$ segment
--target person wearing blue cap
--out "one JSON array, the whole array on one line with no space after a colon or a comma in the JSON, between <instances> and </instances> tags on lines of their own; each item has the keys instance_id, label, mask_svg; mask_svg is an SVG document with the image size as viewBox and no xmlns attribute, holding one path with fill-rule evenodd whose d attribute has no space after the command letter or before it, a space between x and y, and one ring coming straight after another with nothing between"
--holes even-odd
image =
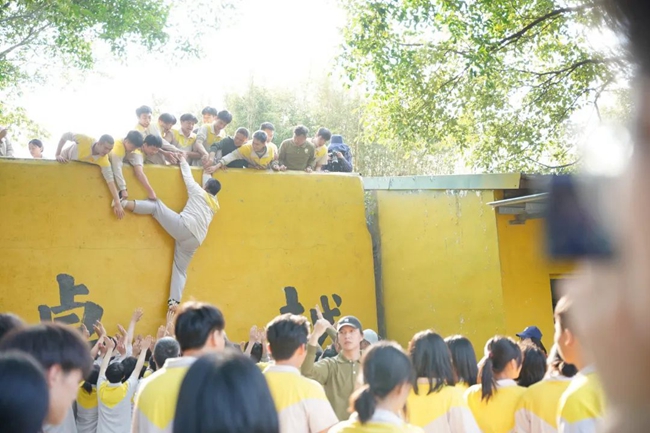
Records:
<instances>
[{"instance_id":1,"label":"person wearing blue cap","mask_svg":"<svg viewBox=\"0 0 650 433\"><path fill-rule=\"evenodd\" d=\"M540 329L536 326L528 326L520 333L515 335L520 338L521 341L529 341L546 354L547 354L547 351L543 344L541 340L542 338L542 333Z\"/></svg>"}]
</instances>

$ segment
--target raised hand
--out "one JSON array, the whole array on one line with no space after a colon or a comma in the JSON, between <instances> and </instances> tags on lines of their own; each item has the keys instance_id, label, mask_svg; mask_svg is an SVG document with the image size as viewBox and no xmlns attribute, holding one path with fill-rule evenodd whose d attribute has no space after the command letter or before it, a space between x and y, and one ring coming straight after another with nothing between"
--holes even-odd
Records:
<instances>
[{"instance_id":1,"label":"raised hand","mask_svg":"<svg viewBox=\"0 0 650 433\"><path fill-rule=\"evenodd\" d=\"M164 325L160 325L157 332L156 339L159 340L165 337L165 334L166 328Z\"/></svg>"},{"instance_id":2,"label":"raised hand","mask_svg":"<svg viewBox=\"0 0 650 433\"><path fill-rule=\"evenodd\" d=\"M141 308L137 308L134 312L132 316L132 321L136 322L136 323L140 321L143 316L143 309Z\"/></svg>"},{"instance_id":3,"label":"raised hand","mask_svg":"<svg viewBox=\"0 0 650 433\"><path fill-rule=\"evenodd\" d=\"M85 325L85 324L82 323L79 329L85 339L88 340L90 337L90 333Z\"/></svg>"},{"instance_id":4,"label":"raised hand","mask_svg":"<svg viewBox=\"0 0 650 433\"><path fill-rule=\"evenodd\" d=\"M249 341L254 343L255 342L259 342L259 340L258 329L256 325L253 325L250 330L249 335Z\"/></svg>"}]
</instances>

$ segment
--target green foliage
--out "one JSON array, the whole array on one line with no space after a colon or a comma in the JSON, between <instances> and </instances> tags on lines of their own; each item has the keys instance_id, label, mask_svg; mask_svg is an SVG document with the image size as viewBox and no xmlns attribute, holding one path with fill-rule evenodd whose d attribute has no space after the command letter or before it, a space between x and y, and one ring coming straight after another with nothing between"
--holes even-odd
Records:
<instances>
[{"instance_id":1,"label":"green foliage","mask_svg":"<svg viewBox=\"0 0 650 433\"><path fill-rule=\"evenodd\" d=\"M29 61L37 56L50 59L58 64L64 64L83 69L90 69L94 63L92 47L95 41L104 41L115 54L123 54L128 43L135 42L149 49L159 46L167 40L168 36L164 30L170 8L169 3L153 0L113 0L109 2L102 0L20 0L7 2L0 6L0 88L4 88L34 76L36 72L30 71Z\"/></svg>"},{"instance_id":2,"label":"green foliage","mask_svg":"<svg viewBox=\"0 0 650 433\"><path fill-rule=\"evenodd\" d=\"M594 52L587 40L588 28L600 22L596 2L535 0L344 0L349 18L341 62L351 80L365 83L370 97L366 113L366 132L370 140L394 144L415 151L434 151L454 149L457 157L465 159L472 168L489 171L544 171L537 161L545 161L557 166L569 163L576 157L567 127L572 114L597 101L600 96L616 79L621 67L621 59L611 54Z\"/></svg>"}]
</instances>

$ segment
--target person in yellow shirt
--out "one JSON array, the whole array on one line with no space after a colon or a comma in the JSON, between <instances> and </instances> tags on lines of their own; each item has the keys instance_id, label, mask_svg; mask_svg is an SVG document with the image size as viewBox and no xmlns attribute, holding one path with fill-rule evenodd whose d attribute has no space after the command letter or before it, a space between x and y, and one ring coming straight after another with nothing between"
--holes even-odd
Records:
<instances>
[{"instance_id":1,"label":"person in yellow shirt","mask_svg":"<svg viewBox=\"0 0 650 433\"><path fill-rule=\"evenodd\" d=\"M577 367L579 371L560 399L558 410L558 430L563 433L571 433L575 432L584 433L596 432L600 419L604 416L605 398L599 378L586 351L582 347L580 338L575 330L576 326L572 316L573 300L566 295L558 302L555 312L555 331L554 340L563 359Z\"/></svg>"},{"instance_id":2,"label":"person in yellow shirt","mask_svg":"<svg viewBox=\"0 0 650 433\"><path fill-rule=\"evenodd\" d=\"M463 392L477 383L478 369L476 355L472 344L467 338L460 335L456 335L445 338L445 342L451 354L452 361L456 375L456 387L460 388Z\"/></svg>"},{"instance_id":3,"label":"person in yellow shirt","mask_svg":"<svg viewBox=\"0 0 650 433\"><path fill-rule=\"evenodd\" d=\"M102 135L98 141L89 136L69 132L62 135L55 154L56 160L62 163L66 163L73 160L90 163L99 166L110 191L113 200L112 205L115 215L121 220L124 216L124 210L120 203L119 193L115 183L110 161L108 156L114 146L114 140L109 134Z\"/></svg>"},{"instance_id":4,"label":"person in yellow shirt","mask_svg":"<svg viewBox=\"0 0 650 433\"><path fill-rule=\"evenodd\" d=\"M174 125L176 125L177 121L176 117L172 114L168 113L164 113L159 116L158 121L158 129L160 133L162 139L168 142L168 143L172 143L173 139L172 129Z\"/></svg>"},{"instance_id":5,"label":"person in yellow shirt","mask_svg":"<svg viewBox=\"0 0 650 433\"><path fill-rule=\"evenodd\" d=\"M526 389L517 385L515 380L519 375L522 362L522 351L515 341L507 337L495 336L487 342L485 349L485 356L481 362L479 372L480 384L471 386L465 393L465 398L480 428L483 433L508 433L512 431L515 425L515 412L522 396Z\"/></svg>"},{"instance_id":6,"label":"person in yellow shirt","mask_svg":"<svg viewBox=\"0 0 650 433\"><path fill-rule=\"evenodd\" d=\"M93 365L91 373L80 385L76 402L76 419L77 433L96 433L98 421L98 408L97 383L100 369L100 365Z\"/></svg>"},{"instance_id":7,"label":"person in yellow shirt","mask_svg":"<svg viewBox=\"0 0 650 433\"><path fill-rule=\"evenodd\" d=\"M125 138L117 140L109 156L113 172L121 199L128 199L128 192L126 182L123 173L123 166L125 163L132 166L135 175L146 191L149 199L156 200L156 195L148 180L148 179L143 169L144 159L143 149L148 153L154 152L150 149L157 149L156 144L161 144L159 138L154 136L149 136L145 139L149 142L145 148L143 148L144 142L140 133L134 130L129 132Z\"/></svg>"},{"instance_id":8,"label":"person in yellow shirt","mask_svg":"<svg viewBox=\"0 0 650 433\"><path fill-rule=\"evenodd\" d=\"M551 349L548 359L548 370L544 380L529 387L523 395L515 416L515 433L557 433L557 414L560 397L569 386L572 377L577 373L577 369L571 364L566 363L561 357L555 344Z\"/></svg>"},{"instance_id":9,"label":"person in yellow shirt","mask_svg":"<svg viewBox=\"0 0 650 433\"><path fill-rule=\"evenodd\" d=\"M225 346L225 320L221 311L210 304L194 302L186 302L179 307L175 321L175 336L180 346L182 357L178 358L168 358L162 367L142 382L136 395L132 429L132 433L171 433L181 384L190 366L196 361L197 357L210 353L223 351Z\"/></svg>"},{"instance_id":10,"label":"person in yellow shirt","mask_svg":"<svg viewBox=\"0 0 650 433\"><path fill-rule=\"evenodd\" d=\"M471 433L480 433L478 426L464 399L463 391L455 386L455 376L449 351L442 337L431 330L416 333L409 345L409 355L414 366L416 375L416 381L408 399L407 404L409 421L413 424L423 428L426 433L452 433L456 432Z\"/></svg>"},{"instance_id":11,"label":"person in yellow shirt","mask_svg":"<svg viewBox=\"0 0 650 433\"><path fill-rule=\"evenodd\" d=\"M275 132L275 128L273 124L269 122L265 122L261 124L259 129L267 134L267 147L273 150L276 160L278 157L279 153L277 145L273 143L273 140Z\"/></svg>"},{"instance_id":12,"label":"person in yellow shirt","mask_svg":"<svg viewBox=\"0 0 650 433\"><path fill-rule=\"evenodd\" d=\"M280 425L280 433L315 433L324 432L337 423L338 419L328 400L323 388L318 382L301 376L300 368L307 354L307 345L309 330L309 325L306 317L287 314L277 317L267 325L266 331L271 353L276 363L263 370L277 409Z\"/></svg>"},{"instance_id":13,"label":"person in yellow shirt","mask_svg":"<svg viewBox=\"0 0 650 433\"><path fill-rule=\"evenodd\" d=\"M217 115L215 120L212 124L203 126L198 130L196 142L197 146L201 149L202 157L202 161L198 162L195 161L194 165L199 166L207 162L211 146L220 141L226 137L225 127L232 122L232 115L226 110L222 110Z\"/></svg>"},{"instance_id":14,"label":"person in yellow shirt","mask_svg":"<svg viewBox=\"0 0 650 433\"><path fill-rule=\"evenodd\" d=\"M402 412L412 389L412 385L415 379L415 373L410 360L398 344L391 342L383 341L369 347L362 360L363 381L364 385L351 396L351 409L355 411L349 420L340 422L328 431L331 433L424 433L421 428L408 424L402 419Z\"/></svg>"},{"instance_id":15,"label":"person in yellow shirt","mask_svg":"<svg viewBox=\"0 0 650 433\"><path fill-rule=\"evenodd\" d=\"M216 108L210 106L206 106L201 112L202 116L202 121L203 125L211 125L215 120L218 114L218 112Z\"/></svg>"},{"instance_id":16,"label":"person in yellow shirt","mask_svg":"<svg viewBox=\"0 0 650 433\"><path fill-rule=\"evenodd\" d=\"M314 144L315 150L315 154L314 171L321 171L323 166L327 165L328 159L328 148L326 144L330 140L332 135L330 131L326 128L320 128L317 132L316 136L312 140L312 144Z\"/></svg>"},{"instance_id":17,"label":"person in yellow shirt","mask_svg":"<svg viewBox=\"0 0 650 433\"><path fill-rule=\"evenodd\" d=\"M177 149L184 153L186 158L191 165L196 161L200 163L200 160L205 153L200 151L205 148L196 146L196 140L197 136L193 131L198 120L192 113L186 113L181 116L180 121L180 129L172 129L173 139L171 142Z\"/></svg>"},{"instance_id":18,"label":"person in yellow shirt","mask_svg":"<svg viewBox=\"0 0 650 433\"><path fill-rule=\"evenodd\" d=\"M266 143L267 137L265 133L261 130L254 133L252 142L241 146L219 160L216 165L205 169L205 173L211 174L220 169L224 169L232 162L236 160L244 160L248 163L248 167L261 170L272 169L278 172L279 166L276 156L272 148L269 148Z\"/></svg>"}]
</instances>

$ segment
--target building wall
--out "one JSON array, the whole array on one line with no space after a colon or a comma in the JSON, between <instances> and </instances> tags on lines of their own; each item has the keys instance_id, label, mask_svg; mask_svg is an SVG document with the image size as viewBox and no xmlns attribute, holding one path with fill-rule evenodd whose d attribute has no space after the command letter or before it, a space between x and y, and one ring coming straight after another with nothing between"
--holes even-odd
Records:
<instances>
[{"instance_id":1,"label":"building wall","mask_svg":"<svg viewBox=\"0 0 650 433\"><path fill-rule=\"evenodd\" d=\"M406 344L417 331L433 328L443 335L464 334L471 340L477 349L482 348L488 338L506 330L495 213L487 203L494 200L494 191L377 191L376 197L381 241L381 270L387 333L390 338Z\"/></svg>"},{"instance_id":2,"label":"building wall","mask_svg":"<svg viewBox=\"0 0 650 433\"><path fill-rule=\"evenodd\" d=\"M501 274L505 310L506 330L509 336L520 332L527 326L535 325L539 327L543 335L542 341L549 350L553 341L553 312L551 286L551 278L555 278L571 272L572 268L570 264L562 263L551 263L544 254L544 223L542 219L527 220L525 224L519 225L512 225L508 223L513 217L509 215L497 215L497 220Z\"/></svg>"},{"instance_id":3,"label":"building wall","mask_svg":"<svg viewBox=\"0 0 650 433\"><path fill-rule=\"evenodd\" d=\"M308 314L317 303L334 317L355 313L366 326L376 328L376 316L371 239L365 224L363 190L360 178L346 175L314 175L231 170L217 175L224 188L219 195L221 209L212 224L207 238L190 265L183 300L195 299L214 303L224 310L228 335L234 342L246 339L251 325L263 326L282 310ZM0 162L0 311L13 311L32 323L49 316L75 323L91 323L99 313L109 332L113 332L117 323L127 326L133 307L142 306L146 315L137 333L154 333L165 317L174 242L152 217L129 214L120 222L112 214L109 192L97 167L80 163L66 164L17 160ZM173 210L180 211L187 198L179 169L149 166L145 170L158 196ZM125 169L130 198L144 198L145 194L129 169ZM299 300L287 303L294 292ZM200 171L194 170L194 178L200 180Z\"/></svg>"}]
</instances>

